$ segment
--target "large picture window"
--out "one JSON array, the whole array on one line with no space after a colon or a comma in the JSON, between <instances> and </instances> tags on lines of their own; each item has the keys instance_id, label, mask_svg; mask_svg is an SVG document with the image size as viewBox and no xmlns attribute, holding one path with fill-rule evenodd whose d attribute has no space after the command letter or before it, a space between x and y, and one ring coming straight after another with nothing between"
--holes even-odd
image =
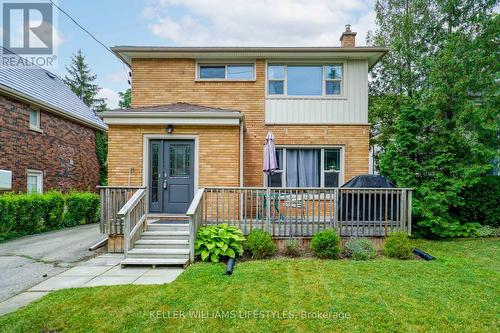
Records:
<instances>
[{"instance_id":1,"label":"large picture window","mask_svg":"<svg viewBox=\"0 0 500 333\"><path fill-rule=\"evenodd\" d=\"M307 65L301 65L269 64L267 73L268 83L268 88L267 92L269 96L343 96L343 64Z\"/></svg>"},{"instance_id":2,"label":"large picture window","mask_svg":"<svg viewBox=\"0 0 500 333\"><path fill-rule=\"evenodd\" d=\"M267 186L274 187L337 187L341 184L342 166L342 153L341 148L276 148L276 155L278 167L273 174L266 177Z\"/></svg>"}]
</instances>

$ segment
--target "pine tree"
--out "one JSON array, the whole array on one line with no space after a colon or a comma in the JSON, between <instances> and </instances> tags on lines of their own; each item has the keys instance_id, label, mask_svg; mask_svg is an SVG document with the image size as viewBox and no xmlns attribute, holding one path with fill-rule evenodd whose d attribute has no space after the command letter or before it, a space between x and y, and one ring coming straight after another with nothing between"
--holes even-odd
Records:
<instances>
[{"instance_id":1,"label":"pine tree","mask_svg":"<svg viewBox=\"0 0 500 333\"><path fill-rule=\"evenodd\" d=\"M66 69L69 75L65 75L64 81L79 98L89 107L95 111L96 109L101 110L106 109L104 99L98 98L97 97L99 90L98 85L94 83L97 77L96 75L91 74L91 71L80 49L76 54L72 56L70 67L66 66Z\"/></svg>"}]
</instances>

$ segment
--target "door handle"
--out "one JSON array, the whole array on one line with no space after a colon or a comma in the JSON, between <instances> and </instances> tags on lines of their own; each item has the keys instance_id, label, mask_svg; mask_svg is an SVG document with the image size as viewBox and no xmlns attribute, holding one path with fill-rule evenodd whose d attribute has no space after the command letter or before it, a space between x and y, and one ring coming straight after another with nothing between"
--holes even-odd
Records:
<instances>
[{"instance_id":1,"label":"door handle","mask_svg":"<svg viewBox=\"0 0 500 333\"><path fill-rule=\"evenodd\" d=\"M167 189L167 180L165 180L167 179L163 180L163 189Z\"/></svg>"}]
</instances>

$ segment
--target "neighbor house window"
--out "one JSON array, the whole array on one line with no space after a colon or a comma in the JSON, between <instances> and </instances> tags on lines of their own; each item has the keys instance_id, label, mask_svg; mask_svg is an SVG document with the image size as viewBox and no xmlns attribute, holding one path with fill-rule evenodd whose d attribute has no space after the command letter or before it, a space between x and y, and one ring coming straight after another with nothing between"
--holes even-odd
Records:
<instances>
[{"instance_id":1,"label":"neighbor house window","mask_svg":"<svg viewBox=\"0 0 500 333\"><path fill-rule=\"evenodd\" d=\"M29 111L29 128L35 130L40 130L40 111L31 109Z\"/></svg>"},{"instance_id":2,"label":"neighbor house window","mask_svg":"<svg viewBox=\"0 0 500 333\"><path fill-rule=\"evenodd\" d=\"M269 64L267 73L268 81L268 95L305 96L342 96L343 92L343 64L309 65L293 65Z\"/></svg>"},{"instance_id":3,"label":"neighbor house window","mask_svg":"<svg viewBox=\"0 0 500 333\"><path fill-rule=\"evenodd\" d=\"M198 67L198 79L213 80L254 80L254 64L200 64Z\"/></svg>"},{"instance_id":4,"label":"neighbor house window","mask_svg":"<svg viewBox=\"0 0 500 333\"><path fill-rule=\"evenodd\" d=\"M35 170L28 170L27 173L27 193L42 193L43 191L43 171Z\"/></svg>"},{"instance_id":5,"label":"neighbor house window","mask_svg":"<svg viewBox=\"0 0 500 333\"><path fill-rule=\"evenodd\" d=\"M278 167L276 171L271 175L267 175L267 185L271 187L337 187L341 184L342 164L341 160L342 156L341 152L341 148L276 148L276 156Z\"/></svg>"}]
</instances>

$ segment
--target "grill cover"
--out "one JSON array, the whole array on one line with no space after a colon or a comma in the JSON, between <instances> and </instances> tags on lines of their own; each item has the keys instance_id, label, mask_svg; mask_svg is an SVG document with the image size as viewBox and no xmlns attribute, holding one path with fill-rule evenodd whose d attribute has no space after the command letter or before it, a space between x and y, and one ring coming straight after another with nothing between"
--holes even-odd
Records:
<instances>
[{"instance_id":1,"label":"grill cover","mask_svg":"<svg viewBox=\"0 0 500 333\"><path fill-rule=\"evenodd\" d=\"M342 186L344 188L396 188L394 183L383 176L377 175L362 175L354 177Z\"/></svg>"}]
</instances>

